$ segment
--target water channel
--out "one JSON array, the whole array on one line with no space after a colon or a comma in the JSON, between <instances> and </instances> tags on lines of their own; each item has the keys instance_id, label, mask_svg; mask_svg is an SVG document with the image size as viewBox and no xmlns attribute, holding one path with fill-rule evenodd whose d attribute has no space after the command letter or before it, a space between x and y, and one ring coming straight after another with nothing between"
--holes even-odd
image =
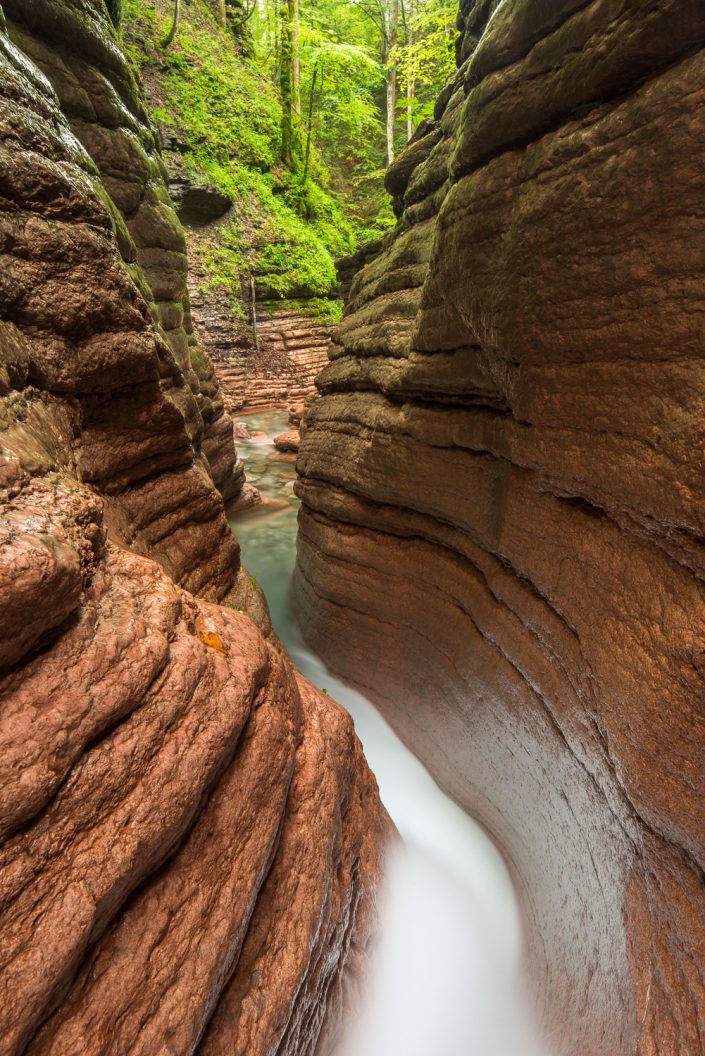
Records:
<instances>
[{"instance_id":1,"label":"water channel","mask_svg":"<svg viewBox=\"0 0 705 1056\"><path fill-rule=\"evenodd\" d=\"M382 902L382 927L362 1008L340 1048L340 1056L546 1056L546 1047L539 1044L526 1001L520 969L521 934L517 900L504 861L484 831L442 791L369 701L336 678L303 642L294 617L290 587L296 552L297 500L293 492L295 458L278 453L272 439L289 428L285 409L242 417L253 438L237 442L249 478L266 499L262 506L231 518L246 567L267 595L274 626L301 672L350 711L383 800L402 837L404 846L389 861Z\"/></svg>"}]
</instances>

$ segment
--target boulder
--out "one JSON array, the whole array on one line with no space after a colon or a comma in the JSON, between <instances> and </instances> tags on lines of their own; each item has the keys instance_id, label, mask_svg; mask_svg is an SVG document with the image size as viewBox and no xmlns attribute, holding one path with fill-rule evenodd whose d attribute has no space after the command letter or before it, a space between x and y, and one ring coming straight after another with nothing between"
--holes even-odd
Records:
<instances>
[{"instance_id":1,"label":"boulder","mask_svg":"<svg viewBox=\"0 0 705 1056\"><path fill-rule=\"evenodd\" d=\"M298 429L292 429L274 438L274 444L279 451L285 453L298 453L300 442L300 437Z\"/></svg>"}]
</instances>

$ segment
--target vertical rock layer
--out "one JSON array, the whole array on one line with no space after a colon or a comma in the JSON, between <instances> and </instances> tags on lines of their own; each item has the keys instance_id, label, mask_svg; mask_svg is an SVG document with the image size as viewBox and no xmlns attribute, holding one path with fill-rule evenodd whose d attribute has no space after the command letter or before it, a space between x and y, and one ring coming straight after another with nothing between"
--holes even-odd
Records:
<instances>
[{"instance_id":1,"label":"vertical rock layer","mask_svg":"<svg viewBox=\"0 0 705 1056\"><path fill-rule=\"evenodd\" d=\"M295 672L270 631L265 607L242 569L214 479L218 460L207 446L219 417L219 392L192 377L182 234L169 206L137 91L99 0L4 4L13 22L0 15L0 653L0 1053L112 1054L141 1053L314 1053L323 1029L333 1035L371 931L381 846L389 827L348 716Z\"/></svg>"},{"instance_id":2,"label":"vertical rock layer","mask_svg":"<svg viewBox=\"0 0 705 1056\"><path fill-rule=\"evenodd\" d=\"M307 636L337 670L373 690L397 728L454 796L485 823L506 851L524 895L533 972L553 1043L563 1054L701 1053L704 1027L705 876L705 649L702 289L704 276L705 12L695 0L563 0L554 4L463 0L458 75L439 100L436 114L387 176L400 216L399 226L353 281L350 302L308 419L299 462L301 500L297 594Z\"/></svg>"}]
</instances>

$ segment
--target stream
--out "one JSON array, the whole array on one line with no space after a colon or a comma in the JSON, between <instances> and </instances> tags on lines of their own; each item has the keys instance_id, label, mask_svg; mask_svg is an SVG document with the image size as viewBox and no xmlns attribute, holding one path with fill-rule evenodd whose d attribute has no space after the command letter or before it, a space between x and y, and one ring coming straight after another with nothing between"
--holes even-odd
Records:
<instances>
[{"instance_id":1,"label":"stream","mask_svg":"<svg viewBox=\"0 0 705 1056\"><path fill-rule=\"evenodd\" d=\"M382 927L362 1005L335 1056L546 1056L524 999L521 972L521 931L517 899L503 859L484 831L444 793L368 700L335 677L303 642L294 617L290 587L296 552L297 500L293 492L295 466L293 457L278 454L272 438L290 428L285 410L240 417L254 437L237 443L249 480L267 500L263 506L231 517L231 524L241 546L244 564L266 593L275 628L301 672L350 711L370 765L377 778L382 799L403 838L403 846L390 856L381 903Z\"/></svg>"}]
</instances>

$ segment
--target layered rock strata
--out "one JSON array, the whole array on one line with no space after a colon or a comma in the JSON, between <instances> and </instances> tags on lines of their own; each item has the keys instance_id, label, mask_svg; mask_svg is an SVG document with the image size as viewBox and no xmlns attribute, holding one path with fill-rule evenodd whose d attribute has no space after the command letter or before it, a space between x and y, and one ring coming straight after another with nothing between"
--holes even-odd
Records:
<instances>
[{"instance_id":1,"label":"layered rock strata","mask_svg":"<svg viewBox=\"0 0 705 1056\"><path fill-rule=\"evenodd\" d=\"M260 308L258 312L257 325L258 348L247 383L246 404L247 409L263 408L275 404L300 405L315 391L315 378L327 363L331 341L329 327L315 318L292 309Z\"/></svg>"},{"instance_id":2,"label":"layered rock strata","mask_svg":"<svg viewBox=\"0 0 705 1056\"><path fill-rule=\"evenodd\" d=\"M121 52L84 19L83 5L51 0L12 0L4 6L12 38L50 80L73 132L97 166L105 188L123 220L117 237L123 260L129 265L186 381L180 400L194 446L207 462L208 470L225 498L236 496L244 479L242 465L237 462L230 417L225 413L223 400L212 365L194 335L187 285L187 263L185 237L170 200L165 170L157 149L157 138L131 70Z\"/></svg>"},{"instance_id":3,"label":"layered rock strata","mask_svg":"<svg viewBox=\"0 0 705 1056\"><path fill-rule=\"evenodd\" d=\"M189 282L193 314L206 351L216 371L218 380L230 413L234 415L243 410L247 399L248 379L253 369L255 356L255 346L252 324L235 315L231 295L226 295L224 291L206 289L204 277L192 258L189 276ZM193 230L189 237L194 238Z\"/></svg>"},{"instance_id":4,"label":"layered rock strata","mask_svg":"<svg viewBox=\"0 0 705 1056\"><path fill-rule=\"evenodd\" d=\"M165 213L156 200L144 205L139 131L133 122L134 82L120 80L127 69L99 0L13 5L12 43L0 8L0 506L0 1054L106 1055L177 1053L301 1054L324 1051L320 1039L334 1035L371 934L381 846L389 827L348 715L299 676L271 633L265 605L242 569L204 450L203 414L185 363L154 318L154 304L173 304L176 292L167 279L155 303L155 285L182 251L135 240L114 198L134 178L157 241ZM78 107L96 108L81 139L112 142L113 167L94 161L61 112L57 96L29 53L54 73L73 121Z\"/></svg>"},{"instance_id":5,"label":"layered rock strata","mask_svg":"<svg viewBox=\"0 0 705 1056\"><path fill-rule=\"evenodd\" d=\"M257 306L255 325L235 316L231 296L205 289L197 266L193 264L190 276L191 300L194 318L209 358L212 362L229 411L247 413L286 404L300 404L315 391L315 378L327 363L331 341L329 326L304 311L291 307L279 308L269 303Z\"/></svg>"},{"instance_id":6,"label":"layered rock strata","mask_svg":"<svg viewBox=\"0 0 705 1056\"><path fill-rule=\"evenodd\" d=\"M296 592L306 635L334 668L375 695L401 734L454 796L487 826L507 854L523 894L532 972L551 1042L563 1054L701 1053L705 1010L705 823L703 405L701 294L704 276L705 10L693 0L529 3L463 0L458 73L438 102L436 121L387 177L402 210L398 227L353 282L349 305L308 416L299 459L301 510Z\"/></svg>"}]
</instances>

